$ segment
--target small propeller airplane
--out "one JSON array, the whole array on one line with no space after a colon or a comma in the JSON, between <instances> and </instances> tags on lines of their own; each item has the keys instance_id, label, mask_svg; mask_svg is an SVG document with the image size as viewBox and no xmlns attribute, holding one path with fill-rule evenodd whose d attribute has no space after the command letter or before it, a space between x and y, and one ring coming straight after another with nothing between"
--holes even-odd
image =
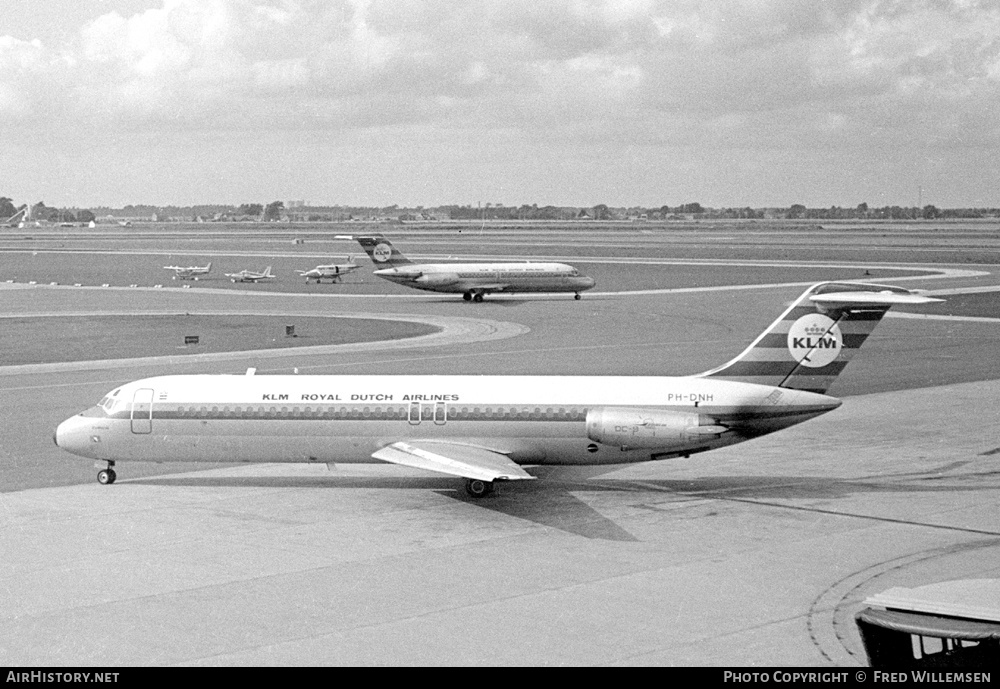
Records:
<instances>
[{"instance_id":1,"label":"small propeller airplane","mask_svg":"<svg viewBox=\"0 0 1000 689\"><path fill-rule=\"evenodd\" d=\"M319 265L312 269L307 271L297 271L300 275L306 279L307 285L310 280L315 280L317 284L322 282L325 279L329 279L331 284L341 282L342 278L355 270L359 267L354 261L353 255L349 255L347 263L341 264L333 264Z\"/></svg>"},{"instance_id":2,"label":"small propeller airplane","mask_svg":"<svg viewBox=\"0 0 1000 689\"><path fill-rule=\"evenodd\" d=\"M198 280L200 276L209 274L213 262L209 262L206 266L179 266L175 265L167 266L162 267L167 270L174 270L175 274L172 279L179 279L183 280L188 279Z\"/></svg>"},{"instance_id":3,"label":"small propeller airplane","mask_svg":"<svg viewBox=\"0 0 1000 689\"><path fill-rule=\"evenodd\" d=\"M267 266L263 272L257 272L246 269L235 273L226 273L225 276L231 279L232 282L250 282L255 283L262 280L273 280L276 276L271 273L272 266Z\"/></svg>"}]
</instances>

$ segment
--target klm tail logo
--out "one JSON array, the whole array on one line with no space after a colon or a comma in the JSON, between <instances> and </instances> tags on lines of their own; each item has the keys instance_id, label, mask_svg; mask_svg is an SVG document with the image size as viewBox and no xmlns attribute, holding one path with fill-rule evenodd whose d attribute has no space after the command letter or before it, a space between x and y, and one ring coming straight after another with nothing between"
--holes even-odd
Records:
<instances>
[{"instance_id":1,"label":"klm tail logo","mask_svg":"<svg viewBox=\"0 0 1000 689\"><path fill-rule=\"evenodd\" d=\"M372 249L372 259L378 262L385 262L390 259L392 252L392 247L384 243L379 243Z\"/></svg>"},{"instance_id":2,"label":"klm tail logo","mask_svg":"<svg viewBox=\"0 0 1000 689\"><path fill-rule=\"evenodd\" d=\"M843 346L843 336L835 321L824 315L816 313L804 316L795 321L790 327L787 338L787 347L792 356L803 366L811 368L818 368L828 365L837 359Z\"/></svg>"}]
</instances>

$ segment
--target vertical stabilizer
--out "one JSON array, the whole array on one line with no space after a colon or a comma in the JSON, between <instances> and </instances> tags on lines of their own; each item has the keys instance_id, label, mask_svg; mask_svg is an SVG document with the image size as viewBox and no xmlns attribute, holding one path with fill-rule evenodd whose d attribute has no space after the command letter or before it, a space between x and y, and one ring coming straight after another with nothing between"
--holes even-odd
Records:
<instances>
[{"instance_id":1,"label":"vertical stabilizer","mask_svg":"<svg viewBox=\"0 0 1000 689\"><path fill-rule=\"evenodd\" d=\"M358 242L373 262L377 269L389 268L401 265L408 265L413 263L394 247L388 239L381 235L372 235L366 236L355 235L351 236L338 236L338 238L354 239Z\"/></svg>"},{"instance_id":2,"label":"vertical stabilizer","mask_svg":"<svg viewBox=\"0 0 1000 689\"><path fill-rule=\"evenodd\" d=\"M697 376L761 384L820 393L825 393L893 304L921 304L942 301L919 295L898 287L872 284L828 282L815 285L806 290L791 306L740 355L726 364Z\"/></svg>"}]
</instances>

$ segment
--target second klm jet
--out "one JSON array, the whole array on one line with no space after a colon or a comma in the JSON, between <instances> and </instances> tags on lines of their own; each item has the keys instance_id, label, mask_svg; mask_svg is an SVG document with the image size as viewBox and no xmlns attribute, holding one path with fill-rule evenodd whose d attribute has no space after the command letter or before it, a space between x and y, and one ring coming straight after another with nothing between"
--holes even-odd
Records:
<instances>
[{"instance_id":1,"label":"second klm jet","mask_svg":"<svg viewBox=\"0 0 1000 689\"><path fill-rule=\"evenodd\" d=\"M337 239L352 239L358 241L376 266L374 275L403 286L429 291L449 293L461 293L466 301L481 302L487 293L543 293L572 292L579 301L582 292L595 286L595 279L581 274L574 266L560 263L540 262L415 263L398 251L383 235L338 235Z\"/></svg>"}]
</instances>

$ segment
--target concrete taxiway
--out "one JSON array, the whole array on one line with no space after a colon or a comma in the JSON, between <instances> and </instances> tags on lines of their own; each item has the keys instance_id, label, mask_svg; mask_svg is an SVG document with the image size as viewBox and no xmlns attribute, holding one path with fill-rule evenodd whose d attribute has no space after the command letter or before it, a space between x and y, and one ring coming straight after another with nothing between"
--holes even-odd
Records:
<instances>
[{"instance_id":1,"label":"concrete taxiway","mask_svg":"<svg viewBox=\"0 0 1000 689\"><path fill-rule=\"evenodd\" d=\"M2 314L183 309L427 319L443 328L438 340L353 347L233 353L169 360L109 359L96 364L0 368L0 401L10 412L0 476L0 662L9 665L298 665L302 664L857 665L865 662L852 618L866 595L894 586L1000 576L1000 524L995 508L1000 489L1000 373L995 355L1000 322L987 313L887 318L830 393L846 397L843 407L819 419L762 439L695 457L618 468L533 470L541 480L503 487L486 501L466 499L460 480L389 466L191 466L121 465L115 486L97 486L90 462L72 458L51 445L52 427L123 381L164 372L274 372L648 374L684 375L712 367L735 355L801 291L801 268L787 267L788 283L740 280L744 268L700 286L587 294L583 300L498 298L473 309L450 298L333 297L185 290L11 289ZM943 278L914 277L906 286L990 295L998 283L989 271L957 267Z\"/></svg>"},{"instance_id":2,"label":"concrete taxiway","mask_svg":"<svg viewBox=\"0 0 1000 689\"><path fill-rule=\"evenodd\" d=\"M1000 520L994 508L1000 495L1000 383L990 382L855 397L826 417L758 441L691 459L623 468L596 477L569 470L552 470L530 485L509 485L490 501L468 501L455 480L389 467L246 467L122 481L111 489L97 485L28 490L3 496L4 532L0 658L7 665L289 664L856 665L864 662L852 618L865 596L885 588L950 578L1000 576Z\"/></svg>"}]
</instances>

